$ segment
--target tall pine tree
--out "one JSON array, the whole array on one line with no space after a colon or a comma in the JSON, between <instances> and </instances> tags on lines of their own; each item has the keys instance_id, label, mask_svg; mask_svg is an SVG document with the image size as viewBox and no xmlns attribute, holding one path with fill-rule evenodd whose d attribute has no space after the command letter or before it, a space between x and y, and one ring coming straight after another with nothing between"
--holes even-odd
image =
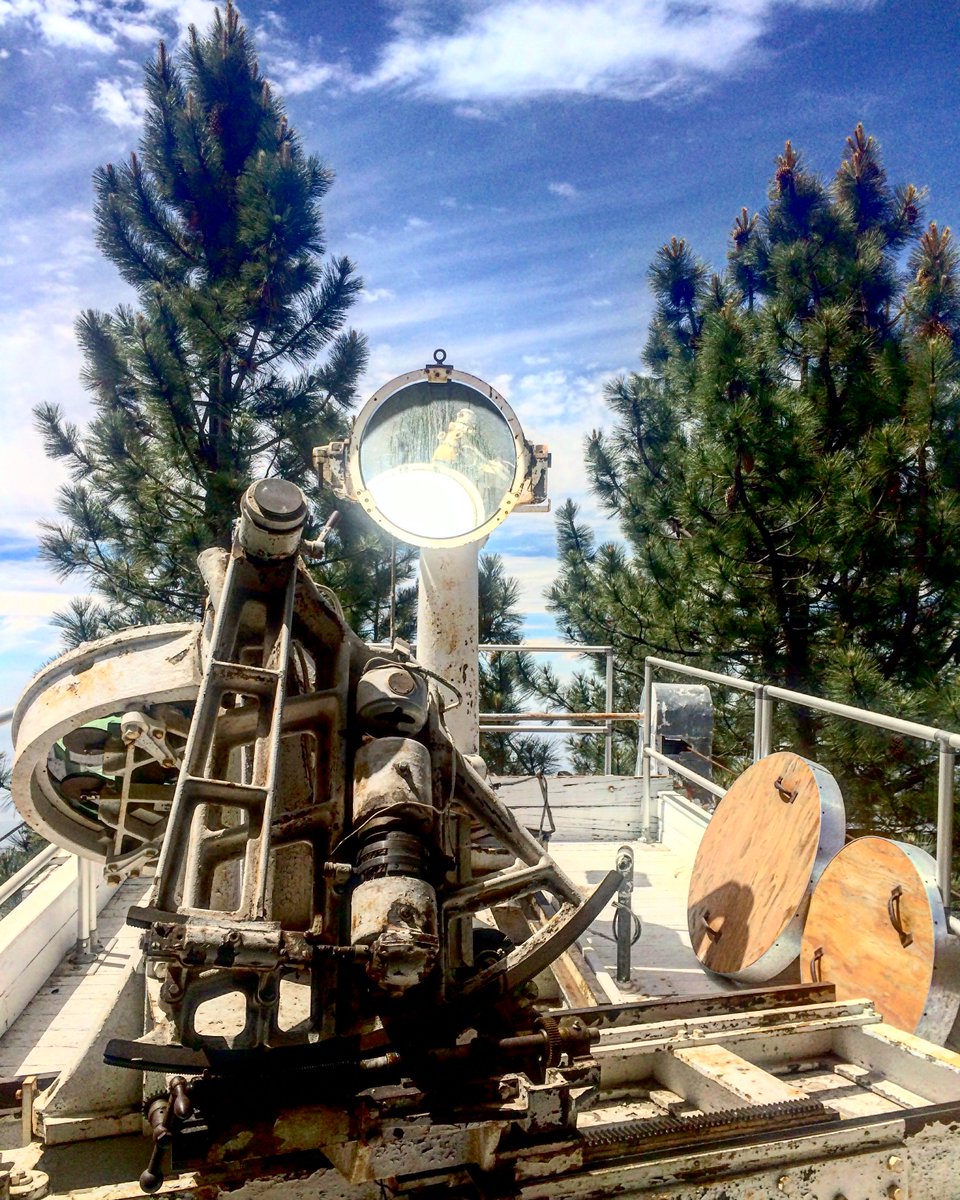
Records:
<instances>
[{"instance_id":1,"label":"tall pine tree","mask_svg":"<svg viewBox=\"0 0 960 1200\"><path fill-rule=\"evenodd\" d=\"M875 142L858 126L829 185L808 169L789 141L779 158L762 213L742 209L732 229L726 270L715 274L677 237L659 251L649 273L657 305L645 351L646 373L615 380L606 389L615 425L588 438L587 465L593 491L620 526L622 540L598 546L571 504L558 514L561 569L550 595L562 629L575 639L616 645L621 708L639 706L643 656L660 655L942 725L960 724L960 581L952 561L960 530L960 289L957 254L949 229L921 225L919 191L890 185ZM777 718L782 740L827 763L842 776L848 800L874 825L922 828L930 817L925 751L862 727L849 730L804 710ZM732 755L742 742L748 714L731 702L719 715L719 745Z\"/></svg>"},{"instance_id":2,"label":"tall pine tree","mask_svg":"<svg viewBox=\"0 0 960 1200\"><path fill-rule=\"evenodd\" d=\"M90 581L99 601L75 603L59 620L72 644L125 625L198 618L204 596L195 556L208 545L228 545L240 495L250 479L277 473L302 485L317 502L321 520L330 504L317 494L310 470L311 447L342 435L366 356L365 340L344 325L362 284L348 258L326 259L320 204L333 178L316 157L307 156L258 66L250 40L230 2L204 37L193 28L181 59L174 63L163 44L145 72L147 108L140 150L122 165L107 164L94 174L97 244L137 295L135 305L123 304L111 313L84 311L76 325L84 360L83 381L93 397L94 417L83 431L65 422L57 405L43 405L36 413L49 455L65 460L73 480L58 497L62 521L46 526L40 553L63 577L77 572ZM389 607L387 541L355 506L348 506L322 575L339 590L349 618L359 628L379 634ZM401 579L409 574L410 554L401 554Z\"/></svg>"}]
</instances>

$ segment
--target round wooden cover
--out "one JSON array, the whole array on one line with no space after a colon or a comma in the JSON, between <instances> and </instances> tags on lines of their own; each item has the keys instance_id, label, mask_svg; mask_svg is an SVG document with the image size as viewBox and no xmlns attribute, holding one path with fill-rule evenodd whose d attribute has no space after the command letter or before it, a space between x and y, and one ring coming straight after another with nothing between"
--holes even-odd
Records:
<instances>
[{"instance_id":1,"label":"round wooden cover","mask_svg":"<svg viewBox=\"0 0 960 1200\"><path fill-rule=\"evenodd\" d=\"M936 863L926 852L905 844L870 835L847 844L826 867L814 891L802 940L801 967L802 979L832 982L836 987L838 999L871 998L886 1022L909 1032L919 1032L928 1037L949 1032L958 1004L955 993L960 980L953 980L946 996L938 978L937 961L938 944L947 939L945 916L936 883Z\"/></svg>"},{"instance_id":2,"label":"round wooden cover","mask_svg":"<svg viewBox=\"0 0 960 1200\"><path fill-rule=\"evenodd\" d=\"M688 923L693 948L699 960L710 970L745 982L770 979L795 961L800 949L800 932L814 881L843 842L845 826L841 792L831 774L823 768L791 752L779 752L763 758L738 777L722 799L707 828L696 857L688 897Z\"/></svg>"}]
</instances>

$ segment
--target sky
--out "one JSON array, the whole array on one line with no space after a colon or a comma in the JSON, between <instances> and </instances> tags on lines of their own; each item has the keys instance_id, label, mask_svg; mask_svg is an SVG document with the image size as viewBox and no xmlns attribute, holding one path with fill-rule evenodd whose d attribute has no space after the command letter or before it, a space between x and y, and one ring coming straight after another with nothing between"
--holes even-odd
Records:
<instances>
[{"instance_id":1,"label":"sky","mask_svg":"<svg viewBox=\"0 0 960 1200\"><path fill-rule=\"evenodd\" d=\"M329 251L352 257L366 283L351 322L369 336L370 364L361 391L365 398L394 375L420 367L442 346L455 367L492 382L514 407L529 440L551 445L553 507L572 496L603 537L612 536L584 483L584 435L609 423L602 386L616 376L638 368L651 305L645 273L660 244L680 235L718 269L723 264L730 228L741 207L762 208L775 157L789 137L815 169L830 176L857 121L880 141L891 179L928 188L927 215L953 225L960 214L960 162L954 148L960 92L956 67L960 28L953 5L921 0L384 0L250 0L237 6L301 142L337 173L324 207ZM49 618L86 585L81 577L60 581L37 559L37 522L52 517L63 470L45 457L31 420L34 405L55 400L76 423L90 418L72 325L82 308L108 309L133 297L93 243L91 174L98 165L124 158L137 146L142 116L141 69L162 37L173 50L191 22L205 29L214 8L207 0L0 0L0 280L0 710L11 706L38 666L59 651L59 637ZM517 514L489 539L519 581L528 638L556 637L542 594L555 572L555 533L551 516Z\"/></svg>"}]
</instances>

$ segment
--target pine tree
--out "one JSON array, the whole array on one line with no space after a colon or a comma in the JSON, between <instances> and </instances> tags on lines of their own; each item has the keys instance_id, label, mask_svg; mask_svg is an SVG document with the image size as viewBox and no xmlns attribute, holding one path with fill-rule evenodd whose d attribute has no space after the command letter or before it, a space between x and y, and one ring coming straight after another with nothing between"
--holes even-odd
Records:
<instances>
[{"instance_id":1,"label":"pine tree","mask_svg":"<svg viewBox=\"0 0 960 1200\"><path fill-rule=\"evenodd\" d=\"M251 42L230 2L203 37L194 28L180 61L172 61L163 44L144 72L148 105L140 148L122 165L107 164L94 173L97 244L135 293L136 304L122 304L112 313L85 311L76 324L95 415L83 431L65 421L57 405L42 405L36 415L49 455L65 460L73 479L57 500L62 520L46 526L40 553L63 577L80 572L100 599L77 602L58 618L70 644L131 624L199 617L204 591L196 566L197 553L210 545L228 546L240 495L251 479L275 473L299 483L314 499L322 522L331 504L318 494L310 472L311 447L342 435L366 358L365 340L344 323L362 283L345 257L326 260L320 204L333 179L329 170L303 149L279 102L260 73ZM386 540L355 506L347 506L322 574L340 593L350 621L368 632L389 604ZM410 572L411 556L405 552L400 561L401 580Z\"/></svg>"},{"instance_id":2,"label":"pine tree","mask_svg":"<svg viewBox=\"0 0 960 1200\"><path fill-rule=\"evenodd\" d=\"M657 305L644 354L647 372L616 380L606 388L614 428L589 436L586 453L591 486L608 514L618 519L622 540L598 546L572 504L560 510L558 523L561 569L550 598L564 632L575 639L616 645L620 707L639 707L643 656L655 654L945 726L960 719L960 582L952 562L960 526L959 396L960 296L957 253L950 231L933 224L921 233L921 193L889 184L876 143L857 126L832 183L823 183L787 141L761 213L742 209L733 226L725 271L714 275L678 237L659 251L649 274ZM786 743L825 762L842 777L848 801L874 825L921 828L929 819L927 752L860 726L852 731L803 710L782 711L776 730ZM718 745L730 755L746 740L747 706L730 702L718 714Z\"/></svg>"},{"instance_id":3,"label":"pine tree","mask_svg":"<svg viewBox=\"0 0 960 1200\"><path fill-rule=\"evenodd\" d=\"M479 639L481 644L516 644L520 642L523 619L517 608L519 583L507 575L500 554L482 554L479 566ZM520 712L533 694L534 663L530 653L505 651L481 655L479 666L480 686L479 702L481 711L499 713ZM483 734L481 752L491 773L500 775L554 773L559 762L559 754L555 745L541 737L519 734Z\"/></svg>"}]
</instances>

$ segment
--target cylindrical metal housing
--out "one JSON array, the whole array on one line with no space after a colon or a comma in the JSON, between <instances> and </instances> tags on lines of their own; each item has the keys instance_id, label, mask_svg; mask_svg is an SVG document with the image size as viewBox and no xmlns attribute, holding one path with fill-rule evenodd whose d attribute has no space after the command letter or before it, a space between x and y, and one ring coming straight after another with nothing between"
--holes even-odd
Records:
<instances>
[{"instance_id":1,"label":"cylindrical metal housing","mask_svg":"<svg viewBox=\"0 0 960 1200\"><path fill-rule=\"evenodd\" d=\"M307 516L307 506L303 493L294 483L278 478L270 478L256 482L247 488L241 500L241 515L237 532L239 542L248 554L257 559L285 558L297 553Z\"/></svg>"},{"instance_id":2,"label":"cylindrical metal housing","mask_svg":"<svg viewBox=\"0 0 960 1200\"><path fill-rule=\"evenodd\" d=\"M429 750L422 744L410 738L385 737L372 739L356 751L354 777L354 826L382 811L385 816L413 818L415 828L431 827L433 819L432 798L432 766Z\"/></svg>"}]
</instances>

